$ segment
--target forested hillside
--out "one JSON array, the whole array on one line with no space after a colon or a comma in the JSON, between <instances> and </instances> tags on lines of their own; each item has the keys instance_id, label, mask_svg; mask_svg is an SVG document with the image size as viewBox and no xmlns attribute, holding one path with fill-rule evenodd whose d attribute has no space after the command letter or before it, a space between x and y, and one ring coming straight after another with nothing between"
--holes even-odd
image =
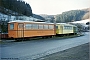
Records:
<instances>
[{"instance_id":1,"label":"forested hillside","mask_svg":"<svg viewBox=\"0 0 90 60\"><path fill-rule=\"evenodd\" d=\"M54 23L54 16L56 15L52 15L42 14L39 16L41 16L46 20L44 21L48 21Z\"/></svg>"},{"instance_id":2,"label":"forested hillside","mask_svg":"<svg viewBox=\"0 0 90 60\"><path fill-rule=\"evenodd\" d=\"M51 15L41 14L40 16L44 17L46 20L50 20L50 22L54 22L55 19L57 23L61 22L59 23L67 22L78 21L86 19L89 19L90 14L89 11L90 13L90 8L85 8L87 9L75 10L66 11L61 14L55 15Z\"/></svg>"},{"instance_id":3,"label":"forested hillside","mask_svg":"<svg viewBox=\"0 0 90 60\"><path fill-rule=\"evenodd\" d=\"M44 20L44 18L36 14L33 14L32 11L31 6L29 4L22 0L0 0L0 13L4 13L2 14L13 16L11 15L16 16L26 16L30 17L31 16L35 18Z\"/></svg>"},{"instance_id":4,"label":"forested hillside","mask_svg":"<svg viewBox=\"0 0 90 60\"><path fill-rule=\"evenodd\" d=\"M84 20L85 19L89 19L90 17L90 8L86 8L88 9L83 9L83 11L86 11L85 15L81 18Z\"/></svg>"},{"instance_id":5,"label":"forested hillside","mask_svg":"<svg viewBox=\"0 0 90 60\"><path fill-rule=\"evenodd\" d=\"M3 9L2 10L3 13L4 8L14 11L22 15L31 16L32 16L32 11L31 6L27 3L23 2L25 1L19 0L0 0L0 5ZM8 12L9 14L9 11Z\"/></svg>"},{"instance_id":6,"label":"forested hillside","mask_svg":"<svg viewBox=\"0 0 90 60\"><path fill-rule=\"evenodd\" d=\"M36 14L33 14L33 17L39 19L44 20L46 19L41 16Z\"/></svg>"},{"instance_id":7,"label":"forested hillside","mask_svg":"<svg viewBox=\"0 0 90 60\"><path fill-rule=\"evenodd\" d=\"M85 15L86 11L80 10L70 10L72 11L63 12L62 14L56 15L56 22L69 22L82 20L82 17Z\"/></svg>"}]
</instances>

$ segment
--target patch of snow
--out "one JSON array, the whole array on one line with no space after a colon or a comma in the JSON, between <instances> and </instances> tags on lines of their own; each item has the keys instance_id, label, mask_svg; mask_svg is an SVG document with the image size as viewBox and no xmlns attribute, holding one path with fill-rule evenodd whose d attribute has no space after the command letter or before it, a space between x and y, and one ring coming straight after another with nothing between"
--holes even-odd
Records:
<instances>
[{"instance_id":1,"label":"patch of snow","mask_svg":"<svg viewBox=\"0 0 90 60\"><path fill-rule=\"evenodd\" d=\"M86 19L84 20L72 22L70 23L76 23L87 24L85 23L90 22L90 19Z\"/></svg>"},{"instance_id":2,"label":"patch of snow","mask_svg":"<svg viewBox=\"0 0 90 60\"><path fill-rule=\"evenodd\" d=\"M29 16L31 17L23 16L11 16L13 15L9 16L11 15L6 15L2 13L0 13L0 20L3 21L7 21L8 20L9 21L20 20L24 21L22 20L27 21L37 21L41 19L36 19L36 18Z\"/></svg>"}]
</instances>

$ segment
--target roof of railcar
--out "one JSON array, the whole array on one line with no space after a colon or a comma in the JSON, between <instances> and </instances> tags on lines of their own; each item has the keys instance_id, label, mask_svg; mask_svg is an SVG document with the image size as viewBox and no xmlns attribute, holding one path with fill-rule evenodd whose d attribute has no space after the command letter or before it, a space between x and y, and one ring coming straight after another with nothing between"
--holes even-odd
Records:
<instances>
[{"instance_id":1,"label":"roof of railcar","mask_svg":"<svg viewBox=\"0 0 90 60\"><path fill-rule=\"evenodd\" d=\"M70 25L72 24L62 23L56 23L56 24L60 25L58 24L65 25Z\"/></svg>"},{"instance_id":2,"label":"roof of railcar","mask_svg":"<svg viewBox=\"0 0 90 60\"><path fill-rule=\"evenodd\" d=\"M56 25L64 25L75 26L75 25L70 24L66 23L56 23Z\"/></svg>"},{"instance_id":3,"label":"roof of railcar","mask_svg":"<svg viewBox=\"0 0 90 60\"><path fill-rule=\"evenodd\" d=\"M47 24L53 24L55 23L50 23L44 22L40 22L28 21L18 20L14 20L16 21L10 21L7 23L16 23L14 22L21 23L39 23L44 24L42 23Z\"/></svg>"}]
</instances>

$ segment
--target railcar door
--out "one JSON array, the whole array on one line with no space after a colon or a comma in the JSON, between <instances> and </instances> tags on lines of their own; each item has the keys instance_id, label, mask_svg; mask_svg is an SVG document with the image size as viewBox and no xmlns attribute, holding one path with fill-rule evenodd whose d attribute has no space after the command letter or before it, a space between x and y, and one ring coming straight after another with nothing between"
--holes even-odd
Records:
<instances>
[{"instance_id":1,"label":"railcar door","mask_svg":"<svg viewBox=\"0 0 90 60\"><path fill-rule=\"evenodd\" d=\"M23 23L19 23L18 26L18 38L20 38L24 37L24 24Z\"/></svg>"},{"instance_id":2,"label":"railcar door","mask_svg":"<svg viewBox=\"0 0 90 60\"><path fill-rule=\"evenodd\" d=\"M60 33L63 34L63 26L61 24L60 29Z\"/></svg>"}]
</instances>

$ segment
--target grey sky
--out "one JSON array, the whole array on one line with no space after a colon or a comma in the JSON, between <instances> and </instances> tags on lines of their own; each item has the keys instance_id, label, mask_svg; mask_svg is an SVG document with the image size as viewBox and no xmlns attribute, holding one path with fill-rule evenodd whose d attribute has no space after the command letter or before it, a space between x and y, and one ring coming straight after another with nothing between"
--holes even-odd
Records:
<instances>
[{"instance_id":1,"label":"grey sky","mask_svg":"<svg viewBox=\"0 0 90 60\"><path fill-rule=\"evenodd\" d=\"M36 14L45 14L52 15L61 14L61 13L66 11L80 9L89 8L90 6L90 0L23 0L30 4L31 8L32 8L32 12Z\"/></svg>"}]
</instances>

